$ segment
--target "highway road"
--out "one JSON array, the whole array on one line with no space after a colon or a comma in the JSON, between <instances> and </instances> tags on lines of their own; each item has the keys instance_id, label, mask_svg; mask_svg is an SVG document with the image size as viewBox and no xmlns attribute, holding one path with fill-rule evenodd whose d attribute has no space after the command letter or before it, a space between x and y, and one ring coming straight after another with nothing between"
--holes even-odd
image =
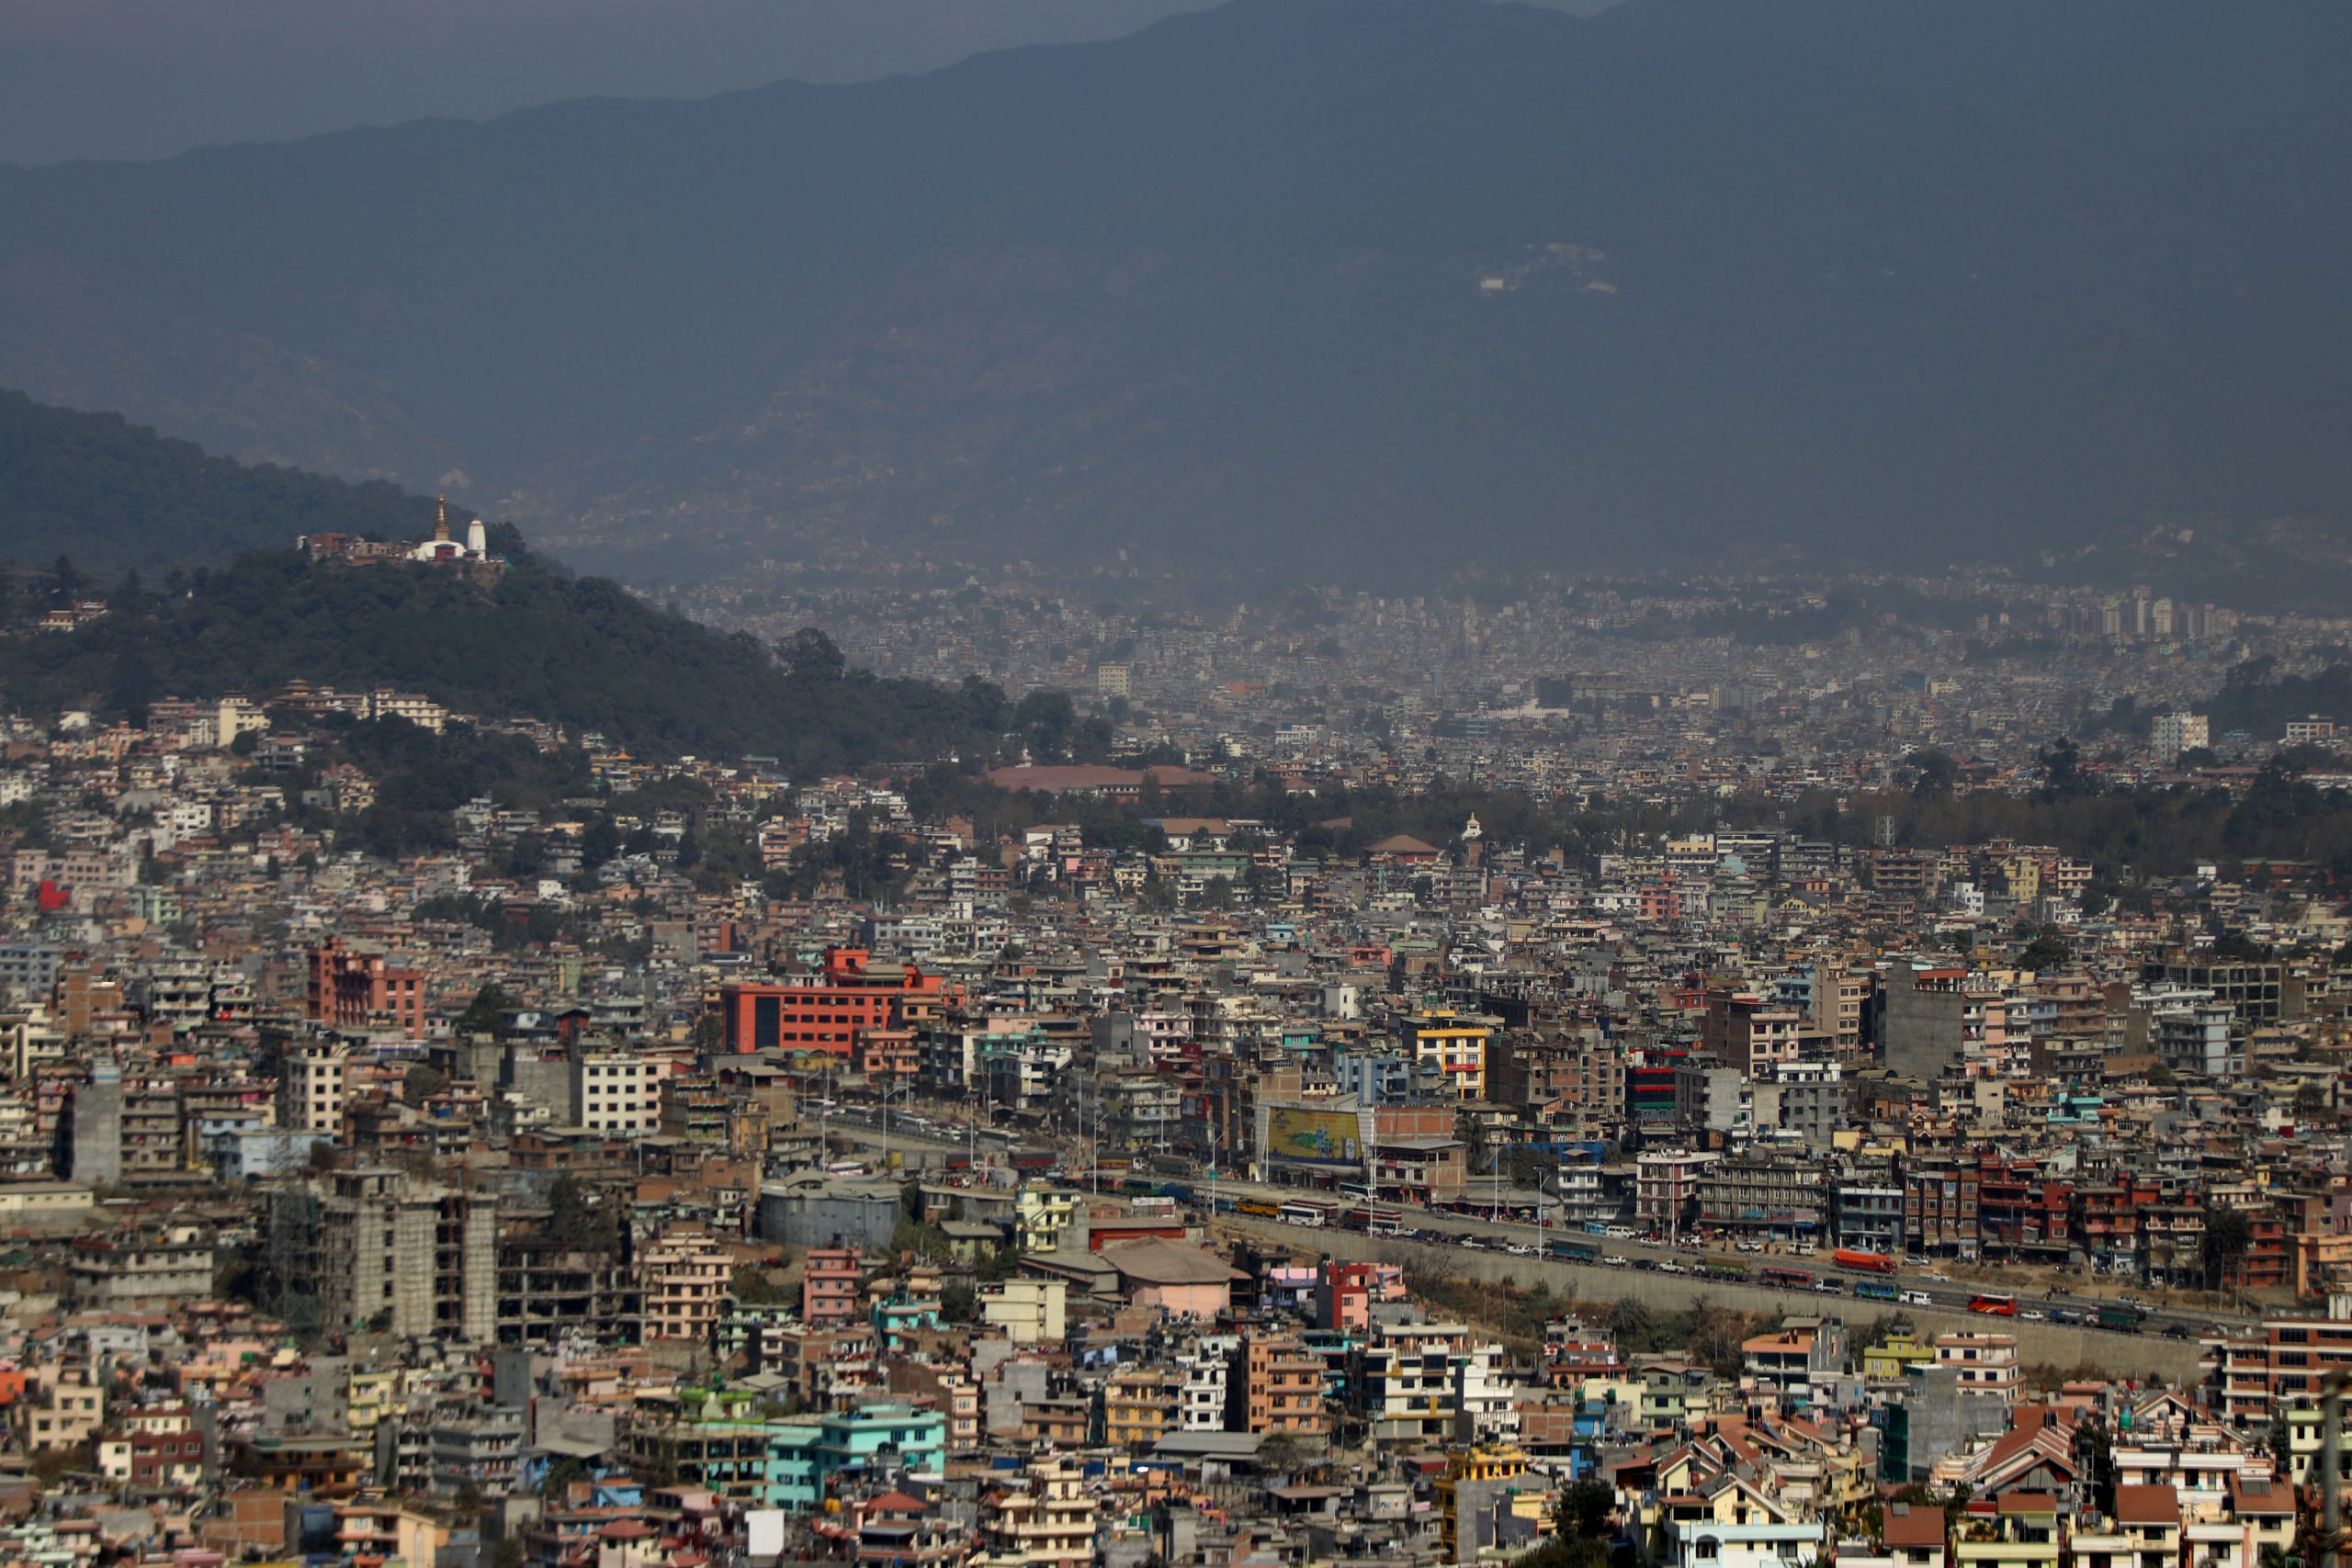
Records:
<instances>
[{"instance_id":1,"label":"highway road","mask_svg":"<svg viewBox=\"0 0 2352 1568\"><path fill-rule=\"evenodd\" d=\"M1679 1246L1610 1237L1431 1209L1419 1205L1384 1201L1380 1206L1399 1211L1419 1240L1498 1249L1519 1247L1540 1255L1548 1240L1567 1240L1598 1249L1602 1266L1697 1274L1710 1261L1746 1269L1745 1285L1778 1290L1796 1302L1828 1295L1849 1297L1851 1285L1860 1278L1887 1279L1902 1294L1922 1296L1929 1305L1965 1310L1977 1294L1999 1289L1955 1282L1938 1270L1900 1269L1894 1276L1866 1275L1836 1264L1826 1247L1811 1258L1789 1253L1743 1253L1729 1246L1701 1244L1695 1237ZM2126 1298L2083 1296L2062 1292L2045 1297L2016 1292L2019 1317L2033 1321L2075 1322L2080 1326L2096 1330L2095 1311ZM2189 1338L2204 1337L2211 1326L2234 1330L2256 1325L2256 1319L2214 1313L2189 1313L2145 1304L2143 1333ZM1300 1198L1340 1204L1333 1195L1254 1183L1221 1180L1216 1185L1219 1198L1251 1197L1276 1203ZM1775 1286L1760 1277L1767 1267L1804 1270L1817 1280L1834 1277L1843 1281L1841 1290ZM2132 1337L2128 1330L2103 1330L2121 1339ZM1203 1180L1193 1185L1204 1195L1208 1185ZM2004 1319L1988 1314L1988 1327ZM1311 1227L1300 1227L1303 1240L1313 1233Z\"/></svg>"},{"instance_id":2,"label":"highway road","mask_svg":"<svg viewBox=\"0 0 2352 1568\"><path fill-rule=\"evenodd\" d=\"M1445 1245L1503 1250L1516 1246L1540 1255L1550 1239L1564 1239L1597 1248L1603 1266L1699 1276L1709 1261L1745 1269L1749 1288L1771 1289L1797 1303L1829 1295L1850 1299L1852 1283L1862 1278L1888 1280L1901 1294L1940 1308L1964 1310L1980 1292L2001 1289L1954 1281L1937 1269L1900 1269L1893 1275L1867 1275L1836 1264L1827 1247L1809 1258L1790 1252L1740 1252L1732 1246L1689 1238L1679 1246L1559 1230L1385 1201L1380 1206L1399 1211L1416 1239ZM2132 1331L2098 1328L2094 1316L2098 1307L2132 1300L2127 1295L2094 1296L2062 1292L2041 1296L2014 1292L2020 1319L2070 1324L2125 1339ZM2259 1326L2257 1318L2134 1303L2145 1314L2140 1333L2190 1339L2205 1337L2214 1329L2238 1330ZM911 1123L895 1112L889 1117L888 1143L901 1150L961 1155L970 1147L968 1138L933 1118L926 1127ZM1331 1193L1221 1179L1215 1185L1220 1198L1256 1198L1275 1204L1301 1197L1341 1208L1347 1201ZM825 1113L829 1130L870 1145L881 1144L884 1120L878 1109L845 1104ZM1760 1278L1765 1267L1804 1270L1817 1280L1839 1280L1838 1289L1781 1287ZM980 1140L981 1154L1004 1153L1004 1144ZM1210 1184L1196 1176L1186 1183L1204 1196ZM2006 1319L1990 1314L1988 1325ZM1300 1227L1304 1242L1312 1229Z\"/></svg>"}]
</instances>

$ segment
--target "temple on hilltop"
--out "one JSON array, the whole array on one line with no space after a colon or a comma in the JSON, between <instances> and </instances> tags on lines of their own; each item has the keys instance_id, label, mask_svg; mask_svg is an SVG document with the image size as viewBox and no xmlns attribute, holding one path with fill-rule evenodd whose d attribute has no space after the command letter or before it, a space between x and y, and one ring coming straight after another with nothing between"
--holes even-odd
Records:
<instances>
[{"instance_id":1,"label":"temple on hilltop","mask_svg":"<svg viewBox=\"0 0 2352 1568\"><path fill-rule=\"evenodd\" d=\"M451 537L445 497L436 497L436 519L432 536L417 543L379 541L338 532L325 532L298 536L296 548L314 561L331 560L356 566L410 562L474 568L493 572L504 570L505 562L489 553L486 525L478 515L469 523L463 546Z\"/></svg>"},{"instance_id":2,"label":"temple on hilltop","mask_svg":"<svg viewBox=\"0 0 2352 1568\"><path fill-rule=\"evenodd\" d=\"M446 498L436 497L436 521L433 537L415 546L409 558L417 561L435 563L467 561L482 562L488 560L486 526L478 515L469 524L467 542L461 548L450 536L447 514Z\"/></svg>"}]
</instances>

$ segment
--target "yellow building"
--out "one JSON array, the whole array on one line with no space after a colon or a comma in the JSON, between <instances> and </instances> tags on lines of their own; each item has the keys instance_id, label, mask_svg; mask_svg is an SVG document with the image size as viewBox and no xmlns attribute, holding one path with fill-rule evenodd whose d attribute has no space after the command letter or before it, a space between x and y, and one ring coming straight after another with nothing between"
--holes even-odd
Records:
<instances>
[{"instance_id":1,"label":"yellow building","mask_svg":"<svg viewBox=\"0 0 2352 1568\"><path fill-rule=\"evenodd\" d=\"M353 1433L369 1432L389 1414L398 1407L403 1380L400 1368L370 1369L351 1371L347 1382L345 1424Z\"/></svg>"},{"instance_id":2,"label":"yellow building","mask_svg":"<svg viewBox=\"0 0 2352 1568\"><path fill-rule=\"evenodd\" d=\"M1512 1445L1449 1450L1447 1467L1434 1485L1441 1523L1442 1562L1464 1561L1460 1546L1464 1494L1476 1485L1476 1495L1482 1498L1492 1495L1490 1483L1514 1482L1528 1473L1528 1456ZM1532 1487L1525 1489L1538 1497L1546 1495L1547 1488ZM1475 1508L1480 1504L1472 1499L1467 1506Z\"/></svg>"},{"instance_id":3,"label":"yellow building","mask_svg":"<svg viewBox=\"0 0 2352 1568\"><path fill-rule=\"evenodd\" d=\"M1482 1100L1487 1097L1487 1058L1491 1029L1484 1022L1447 1010L1428 1010L1414 1014L1404 1025L1407 1042L1411 1047L1417 1068L1440 1071L1457 1100Z\"/></svg>"},{"instance_id":4,"label":"yellow building","mask_svg":"<svg viewBox=\"0 0 2352 1568\"><path fill-rule=\"evenodd\" d=\"M1903 1381L1914 1369L1934 1365L1937 1354L1932 1344L1923 1341L1911 1332L1899 1331L1890 1335L1882 1344L1865 1348L1862 1354L1863 1372L1867 1382L1888 1382Z\"/></svg>"},{"instance_id":5,"label":"yellow building","mask_svg":"<svg viewBox=\"0 0 2352 1568\"><path fill-rule=\"evenodd\" d=\"M1114 1373L1103 1389L1104 1442L1115 1448L1153 1445L1173 1427L1179 1402L1180 1387L1173 1372L1149 1367L1130 1367Z\"/></svg>"},{"instance_id":6,"label":"yellow building","mask_svg":"<svg viewBox=\"0 0 2352 1568\"><path fill-rule=\"evenodd\" d=\"M1039 1188L1035 1185L1024 1187L1018 1195L1016 1213L1020 1249L1025 1252L1048 1251L1057 1248L1062 1235L1074 1221L1077 1200L1075 1192Z\"/></svg>"}]
</instances>

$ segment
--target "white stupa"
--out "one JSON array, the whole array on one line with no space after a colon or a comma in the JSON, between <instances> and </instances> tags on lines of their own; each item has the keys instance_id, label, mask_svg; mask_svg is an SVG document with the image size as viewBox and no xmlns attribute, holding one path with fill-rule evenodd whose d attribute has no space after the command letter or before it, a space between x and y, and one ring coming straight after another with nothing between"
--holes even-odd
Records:
<instances>
[{"instance_id":1,"label":"white stupa","mask_svg":"<svg viewBox=\"0 0 2352 1568\"><path fill-rule=\"evenodd\" d=\"M411 552L411 559L425 562L481 561L488 559L486 526L479 516L469 523L466 544L461 547L451 538L447 517L446 498L436 498L436 522L432 537L417 545Z\"/></svg>"}]
</instances>

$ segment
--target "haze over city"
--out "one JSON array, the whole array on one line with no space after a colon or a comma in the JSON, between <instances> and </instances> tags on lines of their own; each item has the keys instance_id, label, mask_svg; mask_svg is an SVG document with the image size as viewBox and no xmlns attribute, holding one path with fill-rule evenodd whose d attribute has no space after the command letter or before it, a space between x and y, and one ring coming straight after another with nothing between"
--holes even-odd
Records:
<instances>
[{"instance_id":1,"label":"haze over city","mask_svg":"<svg viewBox=\"0 0 2352 1568\"><path fill-rule=\"evenodd\" d=\"M34 4L0 19L0 1568L2334 1568L2352 1303L2352 319L2342 285L2352 9L2194 0L1654 0L1537 7L1464 0L872 0Z\"/></svg>"}]
</instances>

